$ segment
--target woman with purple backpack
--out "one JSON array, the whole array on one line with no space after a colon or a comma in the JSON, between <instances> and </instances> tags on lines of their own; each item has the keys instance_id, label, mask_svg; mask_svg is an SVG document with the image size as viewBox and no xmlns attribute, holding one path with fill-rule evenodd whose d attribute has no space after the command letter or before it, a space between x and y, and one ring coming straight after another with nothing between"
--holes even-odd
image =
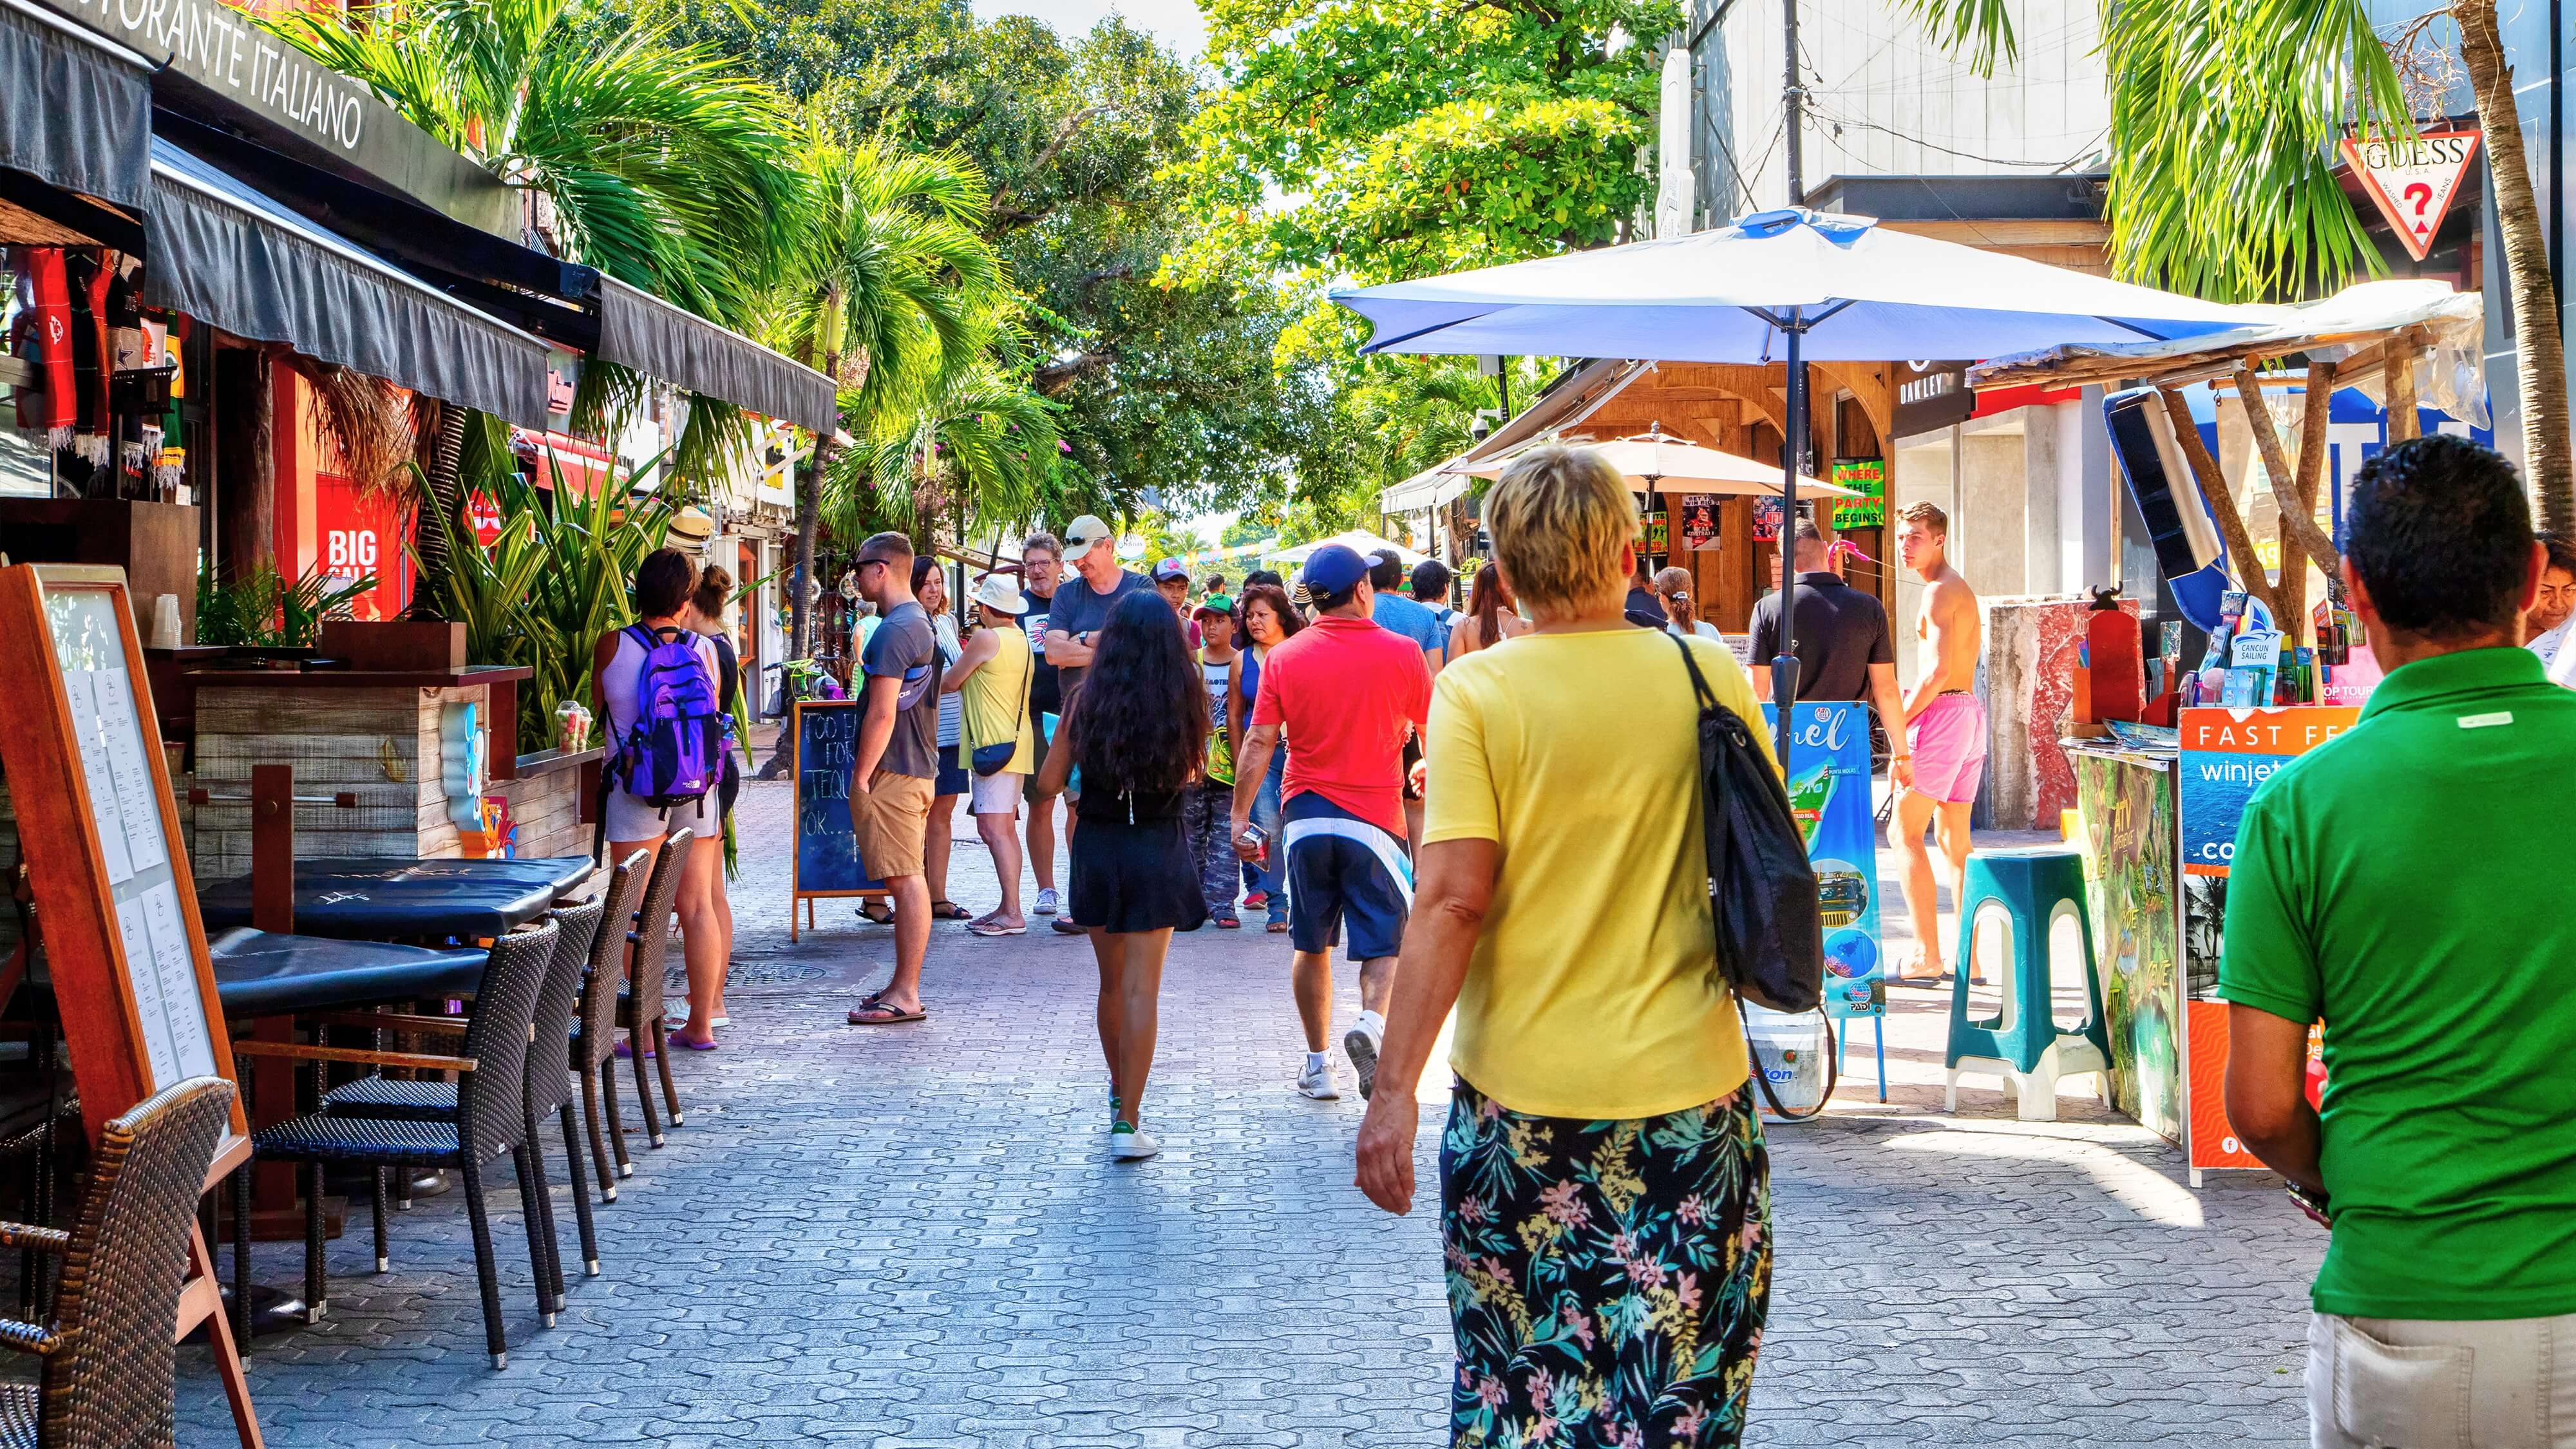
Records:
<instances>
[{"instance_id":1,"label":"woman with purple backpack","mask_svg":"<svg viewBox=\"0 0 2576 1449\"><path fill-rule=\"evenodd\" d=\"M688 978L689 1020L667 1038L672 1045L695 1050L715 1049L712 1021L728 963L717 905L722 888L722 835L717 791L727 730L717 690L718 660L712 642L689 629L682 616L699 582L699 567L685 554L667 547L644 558L634 579L637 624L600 636L594 651L594 688L603 710L603 740L612 753L602 775L606 794L601 822L614 860L642 847L657 852L671 830L690 828L696 835L681 874L675 903Z\"/></svg>"}]
</instances>

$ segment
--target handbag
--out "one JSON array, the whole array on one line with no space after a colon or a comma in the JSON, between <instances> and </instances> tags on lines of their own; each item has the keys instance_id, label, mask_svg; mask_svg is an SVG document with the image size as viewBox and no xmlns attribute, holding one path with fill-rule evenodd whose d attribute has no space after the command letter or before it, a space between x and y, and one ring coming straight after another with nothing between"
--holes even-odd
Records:
<instances>
[{"instance_id":1,"label":"handbag","mask_svg":"<svg viewBox=\"0 0 2576 1449\"><path fill-rule=\"evenodd\" d=\"M1714 942L1712 976L1738 1000L1786 1014L1822 1013L1824 964L1817 880L1780 776L1761 755L1743 718L1719 703L1683 639L1669 635L1681 653L1698 703L1698 754ZM1776 1114L1792 1118L1814 1116L1823 1109L1793 1114L1782 1107L1750 1042L1755 1080ZM1831 1099L1836 1073L1832 1022L1824 1017L1828 1075L1824 1099Z\"/></svg>"},{"instance_id":2,"label":"handbag","mask_svg":"<svg viewBox=\"0 0 2576 1449\"><path fill-rule=\"evenodd\" d=\"M1024 656L1023 679L1023 694L1015 716L1012 739L1003 742L979 745L972 750L970 758L973 773L979 777L988 777L1002 771L1017 753L1019 727L1026 723L1026 713L1035 661Z\"/></svg>"}]
</instances>

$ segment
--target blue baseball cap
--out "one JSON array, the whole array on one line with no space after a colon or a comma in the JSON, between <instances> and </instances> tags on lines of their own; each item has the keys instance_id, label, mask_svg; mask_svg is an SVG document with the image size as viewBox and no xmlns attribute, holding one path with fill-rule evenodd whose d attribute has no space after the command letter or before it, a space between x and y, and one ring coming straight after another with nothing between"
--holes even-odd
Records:
<instances>
[{"instance_id":1,"label":"blue baseball cap","mask_svg":"<svg viewBox=\"0 0 2576 1449\"><path fill-rule=\"evenodd\" d=\"M1321 547L1308 557L1301 574L1301 580L1311 593L1319 597L1346 593L1368 576L1370 562L1348 546L1335 544Z\"/></svg>"}]
</instances>

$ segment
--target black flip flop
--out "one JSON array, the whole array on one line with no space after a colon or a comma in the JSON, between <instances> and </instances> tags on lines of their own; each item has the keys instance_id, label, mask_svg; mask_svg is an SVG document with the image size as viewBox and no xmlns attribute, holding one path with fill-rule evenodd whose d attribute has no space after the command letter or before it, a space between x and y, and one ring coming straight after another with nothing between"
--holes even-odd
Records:
<instances>
[{"instance_id":1,"label":"black flip flop","mask_svg":"<svg viewBox=\"0 0 2576 1449\"><path fill-rule=\"evenodd\" d=\"M894 923L895 914L892 908L879 902L870 901L853 908L862 919L874 924L890 926ZM871 913L882 910L882 915Z\"/></svg>"}]
</instances>

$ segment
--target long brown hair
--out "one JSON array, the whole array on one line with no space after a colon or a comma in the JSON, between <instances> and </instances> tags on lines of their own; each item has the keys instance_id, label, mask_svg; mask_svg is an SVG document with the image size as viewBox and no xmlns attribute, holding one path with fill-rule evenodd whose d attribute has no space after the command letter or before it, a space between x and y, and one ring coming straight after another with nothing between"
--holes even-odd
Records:
<instances>
[{"instance_id":1,"label":"long brown hair","mask_svg":"<svg viewBox=\"0 0 2576 1449\"><path fill-rule=\"evenodd\" d=\"M1500 641L1500 614L1508 605L1499 570L1489 561L1476 570L1472 584L1469 610L1477 624L1476 638L1480 648Z\"/></svg>"}]
</instances>

